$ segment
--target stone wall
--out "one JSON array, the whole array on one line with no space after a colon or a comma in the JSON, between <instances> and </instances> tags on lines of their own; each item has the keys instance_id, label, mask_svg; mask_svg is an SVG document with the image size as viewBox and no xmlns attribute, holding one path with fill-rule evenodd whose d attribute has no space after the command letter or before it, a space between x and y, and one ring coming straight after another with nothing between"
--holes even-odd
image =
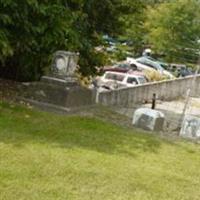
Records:
<instances>
[{"instance_id":1,"label":"stone wall","mask_svg":"<svg viewBox=\"0 0 200 200\"><path fill-rule=\"evenodd\" d=\"M184 97L186 94L188 89L193 86L192 90L191 92L192 96L196 96L200 95L200 75L196 75L195 78L195 82L193 82L194 78L194 76L190 76L185 78L180 78L172 80L168 80L150 83L148 83L144 85L135 86L131 88L127 88L110 91L108 91L102 92L98 94L97 103L99 103L108 106L113 106L117 105L124 106L131 106L136 103L138 103L147 102L152 100L153 93L156 93L157 98L161 100L172 100L180 97Z\"/></svg>"}]
</instances>

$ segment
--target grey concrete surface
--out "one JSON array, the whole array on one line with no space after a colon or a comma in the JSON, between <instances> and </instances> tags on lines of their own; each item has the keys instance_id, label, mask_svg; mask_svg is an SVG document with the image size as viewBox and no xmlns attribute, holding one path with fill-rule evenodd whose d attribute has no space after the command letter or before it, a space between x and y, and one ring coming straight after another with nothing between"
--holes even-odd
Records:
<instances>
[{"instance_id":1,"label":"grey concrete surface","mask_svg":"<svg viewBox=\"0 0 200 200\"><path fill-rule=\"evenodd\" d=\"M196 78L195 84L193 84L194 76L190 76L185 78L181 78L172 80L162 81L141 85L129 88L125 88L111 91L106 91L99 93L98 98L98 102L103 105L110 106L132 106L136 103L140 103L147 102L151 101L154 93L156 94L157 98L157 99L164 100L173 100L177 98L183 97L185 96L188 89L191 88L191 95L195 96L200 95L200 75L197 75Z\"/></svg>"},{"instance_id":2,"label":"grey concrete surface","mask_svg":"<svg viewBox=\"0 0 200 200\"><path fill-rule=\"evenodd\" d=\"M170 133L174 131L178 133L179 133L181 125L182 125L182 115L185 103L185 99L184 98L172 101L157 101L156 106L156 110L158 110L164 113L165 114L165 118L164 131L170 132ZM121 114L125 115L131 119L135 111L136 110L141 107L151 108L151 103L146 103L148 104L137 104L130 106L112 106L112 109ZM188 106L186 110L186 115L190 115L198 117L200 117L200 98L191 98L190 97Z\"/></svg>"}]
</instances>

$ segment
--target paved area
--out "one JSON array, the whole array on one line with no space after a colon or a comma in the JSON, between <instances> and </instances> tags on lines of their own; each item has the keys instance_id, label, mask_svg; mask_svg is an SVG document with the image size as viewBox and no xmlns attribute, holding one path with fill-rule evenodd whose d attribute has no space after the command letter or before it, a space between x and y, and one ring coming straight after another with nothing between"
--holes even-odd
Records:
<instances>
[{"instance_id":1,"label":"paved area","mask_svg":"<svg viewBox=\"0 0 200 200\"><path fill-rule=\"evenodd\" d=\"M180 128L183 116L183 112L186 102L186 100L184 99L178 99L180 100L168 101L157 101L156 105L156 109L161 111L165 114L166 120L165 127L165 131L171 131L171 132L175 131L175 132L179 131L179 127ZM185 114L193 115L198 116L200 117L200 98L189 98L189 101ZM132 108L128 107L116 107L112 109L114 109L119 113L125 115L130 118L132 119L133 115L135 110L140 107L144 107L151 108L151 104L143 104L141 105L134 105Z\"/></svg>"}]
</instances>

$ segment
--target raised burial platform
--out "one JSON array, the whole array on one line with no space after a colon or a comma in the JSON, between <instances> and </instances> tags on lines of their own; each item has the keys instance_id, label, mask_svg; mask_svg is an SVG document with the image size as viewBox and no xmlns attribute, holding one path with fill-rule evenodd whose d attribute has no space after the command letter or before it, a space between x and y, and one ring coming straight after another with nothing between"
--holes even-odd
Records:
<instances>
[{"instance_id":1,"label":"raised burial platform","mask_svg":"<svg viewBox=\"0 0 200 200\"><path fill-rule=\"evenodd\" d=\"M21 92L24 100L30 103L40 107L46 107L49 111L49 108L54 108L54 110L59 109L65 111L71 111L78 108L92 105L94 104L93 97L93 91L88 89L81 86L76 79L73 74L77 65L77 57L76 59L77 54L75 54L68 52L59 51L54 55L54 59L52 71L53 71L52 75L48 76L43 76L40 81L31 83L24 83Z\"/></svg>"}]
</instances>

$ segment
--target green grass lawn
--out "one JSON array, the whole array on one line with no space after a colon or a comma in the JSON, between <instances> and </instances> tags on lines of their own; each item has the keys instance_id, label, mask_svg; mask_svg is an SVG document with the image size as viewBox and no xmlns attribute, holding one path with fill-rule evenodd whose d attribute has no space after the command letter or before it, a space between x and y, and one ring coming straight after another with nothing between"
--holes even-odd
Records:
<instances>
[{"instance_id":1,"label":"green grass lawn","mask_svg":"<svg viewBox=\"0 0 200 200\"><path fill-rule=\"evenodd\" d=\"M200 146L191 143L182 141L171 142L154 135L154 136L134 129L122 128L90 117L68 116L62 116L36 111L3 103L0 106L0 200L89 200L163 200L167 199L178 200L200 200Z\"/></svg>"}]
</instances>

